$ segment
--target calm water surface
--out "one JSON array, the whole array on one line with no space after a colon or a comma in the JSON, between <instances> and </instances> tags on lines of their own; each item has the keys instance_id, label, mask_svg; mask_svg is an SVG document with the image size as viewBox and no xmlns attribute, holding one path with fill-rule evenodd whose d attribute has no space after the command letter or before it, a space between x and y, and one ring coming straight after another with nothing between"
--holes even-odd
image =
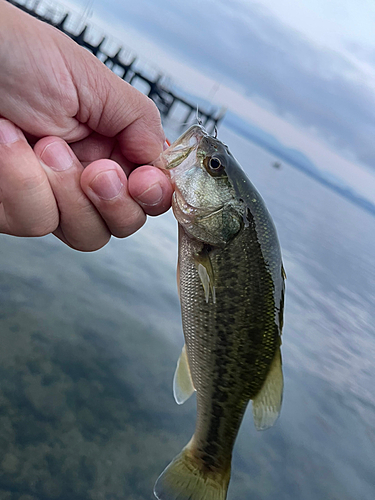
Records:
<instances>
[{"instance_id":1,"label":"calm water surface","mask_svg":"<svg viewBox=\"0 0 375 500\"><path fill-rule=\"evenodd\" d=\"M115 240L95 254L79 254L52 237L25 240L0 235L0 500L151 500L153 484L160 472L190 438L194 428L195 398L179 408L172 397L172 377L183 341L175 276L178 232L172 214L149 220L141 231L125 241ZM373 500L375 496L375 335L373 305L375 301L375 218L284 163L279 171L270 165L277 159L222 127L218 136L228 144L264 198L277 225L287 274L286 316L283 343L285 386L282 414L274 428L258 434L248 411L235 446L229 500Z\"/></svg>"}]
</instances>

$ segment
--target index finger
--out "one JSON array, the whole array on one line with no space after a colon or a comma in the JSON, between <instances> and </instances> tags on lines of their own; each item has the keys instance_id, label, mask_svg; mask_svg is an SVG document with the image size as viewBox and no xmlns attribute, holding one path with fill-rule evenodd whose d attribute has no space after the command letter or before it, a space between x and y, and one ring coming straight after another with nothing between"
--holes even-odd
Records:
<instances>
[{"instance_id":1,"label":"index finger","mask_svg":"<svg viewBox=\"0 0 375 500\"><path fill-rule=\"evenodd\" d=\"M0 232L6 233L17 236L41 236L49 233L56 229L59 221L59 216L55 199L46 175L30 146L19 128L9 121L0 118Z\"/></svg>"}]
</instances>

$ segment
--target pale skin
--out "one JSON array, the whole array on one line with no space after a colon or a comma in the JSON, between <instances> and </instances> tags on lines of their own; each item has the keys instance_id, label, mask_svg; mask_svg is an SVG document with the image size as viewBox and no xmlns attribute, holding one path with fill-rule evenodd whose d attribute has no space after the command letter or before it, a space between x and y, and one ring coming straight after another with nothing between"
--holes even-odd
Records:
<instances>
[{"instance_id":1,"label":"pale skin","mask_svg":"<svg viewBox=\"0 0 375 500\"><path fill-rule=\"evenodd\" d=\"M41 236L52 233L72 248L83 251L97 250L106 244L112 235L122 238L134 233L144 224L147 215L159 215L170 208L172 188L168 179L161 171L147 164L159 156L166 141L157 109L149 99L115 75L91 54L54 28L33 18L4 1L0 1L0 232L16 236Z\"/></svg>"}]
</instances>

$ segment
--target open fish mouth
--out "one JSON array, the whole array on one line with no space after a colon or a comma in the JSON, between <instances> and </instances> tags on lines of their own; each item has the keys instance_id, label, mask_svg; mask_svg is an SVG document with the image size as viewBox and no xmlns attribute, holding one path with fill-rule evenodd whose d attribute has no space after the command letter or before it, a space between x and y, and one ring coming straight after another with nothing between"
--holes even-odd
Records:
<instances>
[{"instance_id":1,"label":"open fish mouth","mask_svg":"<svg viewBox=\"0 0 375 500\"><path fill-rule=\"evenodd\" d=\"M197 150L203 137L207 137L208 133L199 125L194 125L188 129L185 133L168 147L152 164L154 166L163 170L171 170L179 165L195 150Z\"/></svg>"}]
</instances>

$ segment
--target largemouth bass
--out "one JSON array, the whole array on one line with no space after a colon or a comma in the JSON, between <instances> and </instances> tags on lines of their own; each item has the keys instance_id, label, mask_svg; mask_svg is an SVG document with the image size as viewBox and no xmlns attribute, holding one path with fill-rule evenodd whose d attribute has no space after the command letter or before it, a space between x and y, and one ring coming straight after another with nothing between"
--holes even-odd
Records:
<instances>
[{"instance_id":1,"label":"largemouth bass","mask_svg":"<svg viewBox=\"0 0 375 500\"><path fill-rule=\"evenodd\" d=\"M198 124L188 130L161 155L154 165L165 170L174 187L172 206L179 228L178 277L185 345L178 363L174 379L174 393L176 401L181 404L195 391L197 392L197 417L195 433L189 443L164 471L156 482L154 492L159 500L225 500L230 476L232 450L247 404L251 399L254 422L257 429L265 429L274 424L280 412L283 387L280 346L283 321L284 283L285 276L277 234L270 215L261 197L227 147L216 138L211 136Z\"/></svg>"}]
</instances>

